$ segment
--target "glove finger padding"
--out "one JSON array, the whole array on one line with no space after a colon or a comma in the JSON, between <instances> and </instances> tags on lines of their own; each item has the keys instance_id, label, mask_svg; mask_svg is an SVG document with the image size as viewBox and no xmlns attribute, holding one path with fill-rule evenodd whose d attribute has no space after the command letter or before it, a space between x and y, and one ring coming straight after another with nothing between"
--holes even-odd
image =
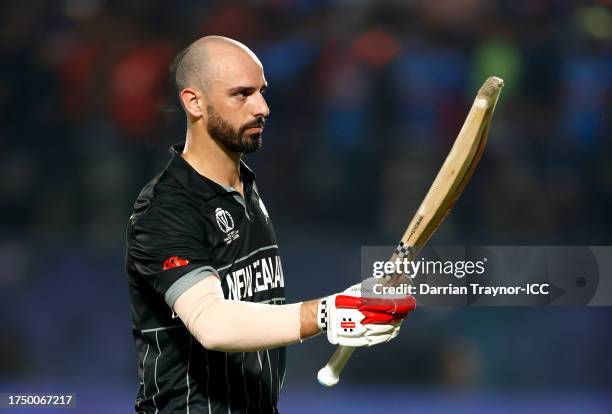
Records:
<instances>
[{"instance_id":1,"label":"glove finger padding","mask_svg":"<svg viewBox=\"0 0 612 414\"><path fill-rule=\"evenodd\" d=\"M389 334L374 335L362 337L352 338L341 337L339 344L343 346L360 347L368 347L382 343L388 342L391 339Z\"/></svg>"},{"instance_id":2,"label":"glove finger padding","mask_svg":"<svg viewBox=\"0 0 612 414\"><path fill-rule=\"evenodd\" d=\"M388 342L396 336L398 335L396 334L379 334L377 335L371 335L367 337L368 343L369 344L365 347L376 345L382 343ZM398 331L399 333L399 328Z\"/></svg>"},{"instance_id":3,"label":"glove finger padding","mask_svg":"<svg viewBox=\"0 0 612 414\"><path fill-rule=\"evenodd\" d=\"M410 295L399 299L365 298L342 294L325 298L321 303L321 310L325 314L320 318L326 320L321 329L326 329L329 343L355 347L370 346L391 340L398 335L401 321L408 313L416 307L415 299Z\"/></svg>"},{"instance_id":4,"label":"glove finger padding","mask_svg":"<svg viewBox=\"0 0 612 414\"><path fill-rule=\"evenodd\" d=\"M335 299L335 305L337 308L350 309L357 309L367 317L362 323L364 324L373 323L373 324L380 323L382 324L391 322L393 320L402 320L410 311L414 310L416 306L416 302L414 297L409 295L398 299L390 299L376 298L358 297L347 295L337 295Z\"/></svg>"},{"instance_id":5,"label":"glove finger padding","mask_svg":"<svg viewBox=\"0 0 612 414\"><path fill-rule=\"evenodd\" d=\"M386 334L391 334L396 328L399 324L395 323L397 324L369 324L363 325L369 335Z\"/></svg>"},{"instance_id":6,"label":"glove finger padding","mask_svg":"<svg viewBox=\"0 0 612 414\"><path fill-rule=\"evenodd\" d=\"M391 335L387 341L389 341L393 339L399 335L400 330L401 326L401 323L402 322L398 323L397 324Z\"/></svg>"}]
</instances>

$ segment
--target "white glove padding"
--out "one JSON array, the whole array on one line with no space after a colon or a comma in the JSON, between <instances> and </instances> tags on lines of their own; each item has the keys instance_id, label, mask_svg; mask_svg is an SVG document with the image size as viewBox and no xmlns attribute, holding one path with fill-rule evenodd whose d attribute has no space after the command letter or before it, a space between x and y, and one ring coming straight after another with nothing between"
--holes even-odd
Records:
<instances>
[{"instance_id":1,"label":"white glove padding","mask_svg":"<svg viewBox=\"0 0 612 414\"><path fill-rule=\"evenodd\" d=\"M351 287L341 294L332 295L321 300L319 307L318 322L320 330L327 330L327 336L330 344L357 347L366 347L389 341L399 334L401 322L406 315L415 308L416 302L413 296L406 296L399 299L373 298L361 297L361 287L360 284Z\"/></svg>"}]
</instances>

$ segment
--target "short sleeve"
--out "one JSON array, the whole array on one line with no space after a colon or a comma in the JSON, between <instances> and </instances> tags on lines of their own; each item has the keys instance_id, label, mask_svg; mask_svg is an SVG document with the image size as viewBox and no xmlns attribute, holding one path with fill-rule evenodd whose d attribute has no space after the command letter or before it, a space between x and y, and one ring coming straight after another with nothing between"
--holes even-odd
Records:
<instances>
[{"instance_id":1,"label":"short sleeve","mask_svg":"<svg viewBox=\"0 0 612 414\"><path fill-rule=\"evenodd\" d=\"M197 212L191 210L188 206L167 204L162 206L151 206L147 211L131 220L128 229L127 239L128 245L128 270L145 279L154 289L158 293L163 296L170 307L183 292L204 278L213 275L219 276L211 262L212 248L206 239L204 226L196 216Z\"/></svg>"}]
</instances>

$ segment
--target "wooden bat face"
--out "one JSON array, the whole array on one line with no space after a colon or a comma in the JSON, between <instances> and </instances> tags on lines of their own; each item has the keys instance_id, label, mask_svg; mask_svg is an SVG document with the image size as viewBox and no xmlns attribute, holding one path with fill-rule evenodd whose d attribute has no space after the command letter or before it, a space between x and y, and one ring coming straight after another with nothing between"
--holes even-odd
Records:
<instances>
[{"instance_id":1,"label":"wooden bat face","mask_svg":"<svg viewBox=\"0 0 612 414\"><path fill-rule=\"evenodd\" d=\"M425 244L448 213L462 192L470 178L484 150L495 105L504 82L499 78L489 77L480 89L464 123L448 155L424 199L409 225L392 257L413 259L421 248Z\"/></svg>"}]
</instances>

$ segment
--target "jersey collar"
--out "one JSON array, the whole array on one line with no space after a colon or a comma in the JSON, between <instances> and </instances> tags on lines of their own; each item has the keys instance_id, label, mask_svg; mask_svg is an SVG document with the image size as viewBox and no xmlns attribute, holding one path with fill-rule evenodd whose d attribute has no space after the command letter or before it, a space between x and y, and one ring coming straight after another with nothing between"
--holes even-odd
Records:
<instances>
[{"instance_id":1,"label":"jersey collar","mask_svg":"<svg viewBox=\"0 0 612 414\"><path fill-rule=\"evenodd\" d=\"M212 197L219 194L227 194L228 190L227 188L206 177L199 174L181 155L184 148L184 142L170 147L171 158L165 170L175 176L181 185L190 190L209 197ZM241 159L240 164L240 170L243 181L250 185L254 184L255 174Z\"/></svg>"}]
</instances>

